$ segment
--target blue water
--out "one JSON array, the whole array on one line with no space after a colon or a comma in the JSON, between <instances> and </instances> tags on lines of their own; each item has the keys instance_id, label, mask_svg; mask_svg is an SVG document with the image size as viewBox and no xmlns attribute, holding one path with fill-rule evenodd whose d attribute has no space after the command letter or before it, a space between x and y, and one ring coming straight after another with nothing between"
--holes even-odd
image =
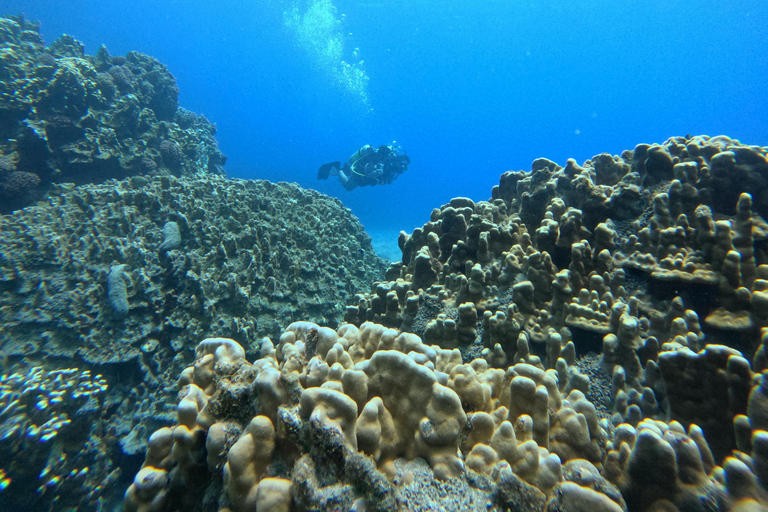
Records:
<instances>
[{"instance_id":1,"label":"blue water","mask_svg":"<svg viewBox=\"0 0 768 512\"><path fill-rule=\"evenodd\" d=\"M229 158L225 168L230 176L295 182L340 198L360 218L382 251L391 250L397 230L410 230L429 220L430 211L457 196L486 200L502 172L529 168L533 159L544 156L563 164L571 156L580 162L600 152L619 153L641 142L661 142L672 135L725 134L751 144L768 145L768 5L765 0L703 1L662 0L565 2L561 0L378 0L124 1L120 3L88 0L62 2L5 0L2 11L40 20L47 44L65 32L77 37L93 54L103 42L114 56L134 49L152 55L167 65L178 81L181 105L217 122L220 147ZM319 164L345 159L365 143L377 145L394 140L403 146L411 157L411 168L390 186L360 188L347 193L333 177L327 182L315 180Z\"/></svg>"}]
</instances>

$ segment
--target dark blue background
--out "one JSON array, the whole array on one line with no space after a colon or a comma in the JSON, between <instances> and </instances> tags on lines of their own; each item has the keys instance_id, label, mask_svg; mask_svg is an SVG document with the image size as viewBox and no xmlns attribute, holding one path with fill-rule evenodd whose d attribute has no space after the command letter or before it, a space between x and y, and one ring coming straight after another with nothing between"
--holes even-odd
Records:
<instances>
[{"instance_id":1,"label":"dark blue background","mask_svg":"<svg viewBox=\"0 0 768 512\"><path fill-rule=\"evenodd\" d=\"M642 142L661 142L670 136L690 134L725 134L751 144L768 145L768 7L765 0L712 1L648 0L631 2L591 0L577 2L513 0L382 0L368 1L334 0L334 17L341 20L327 36L342 38L345 58L354 63L352 51L357 46L367 78L367 102L334 81L331 70L317 55L298 44L296 31L285 26L283 13L293 2L303 14L312 3L320 12L329 12L331 1L260 0L240 1L165 0L109 2L89 0L62 2L5 0L3 11L39 20L47 43L67 32L82 41L90 54L103 42L114 56L134 49L152 55L167 65L179 82L181 105L218 123L220 148L230 157L226 167L230 176L295 182L341 198L376 237L407 230L428 221L430 211L457 195L486 200L499 175L507 169L528 169L533 158L544 156L563 164L569 156L581 161L603 151L617 154ZM345 159L363 143L380 144L396 139L411 155L412 168L392 185L345 192L337 180L315 181L317 166L327 161Z\"/></svg>"}]
</instances>

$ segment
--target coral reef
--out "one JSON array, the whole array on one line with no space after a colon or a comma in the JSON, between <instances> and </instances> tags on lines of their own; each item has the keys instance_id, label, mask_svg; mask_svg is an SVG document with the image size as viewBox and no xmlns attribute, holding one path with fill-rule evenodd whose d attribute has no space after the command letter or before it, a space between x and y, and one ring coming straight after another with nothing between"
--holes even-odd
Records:
<instances>
[{"instance_id":1,"label":"coral reef","mask_svg":"<svg viewBox=\"0 0 768 512\"><path fill-rule=\"evenodd\" d=\"M751 411L739 421L745 444L718 463L700 427L692 423L687 430L680 422L646 418L634 424L600 418L594 405L565 378L573 369L560 357L557 370L521 362L504 369L490 367L482 357L463 364L459 350L425 345L419 337L367 322L359 328L347 323L336 331L308 322L293 322L274 344L268 337L261 341L260 358L249 364L242 347L230 339L205 339L197 346L197 361L180 373L176 425L153 433L143 466L126 492L124 510L207 510L207 502L219 510L429 510L438 505L446 510L542 511L764 510L768 503L765 487L767 432L762 430L767 392L764 377L750 390Z\"/></svg>"},{"instance_id":2,"label":"coral reef","mask_svg":"<svg viewBox=\"0 0 768 512\"><path fill-rule=\"evenodd\" d=\"M374 253L362 226L338 201L293 184L235 180L210 175L194 178L166 176L140 177L83 186L54 185L47 201L0 218L0 350L6 367L21 373L34 364L55 370L60 364L102 374L111 388L104 400L108 414L102 427L117 444L110 454L114 466L132 466L131 457L144 451L150 432L174 422L175 375L195 358L194 348L201 337L218 336L236 339L252 357L258 354L262 335L277 336L291 321L304 318L336 327L343 318L343 304L383 273L384 264Z\"/></svg>"},{"instance_id":3,"label":"coral reef","mask_svg":"<svg viewBox=\"0 0 768 512\"><path fill-rule=\"evenodd\" d=\"M0 449L12 459L29 450L37 477L18 465L0 466L0 491L21 509L19 482L33 482L49 508L108 509L125 487L124 508L129 511L200 510L522 510L527 511L766 510L768 499L768 206L768 148L746 145L726 137L686 136L562 166L540 157L529 171L504 172L489 201L454 198L411 234L400 232L402 259L384 272L361 226L338 202L290 184L222 179L213 126L204 118L179 108L175 80L159 62L138 52L115 58L103 48L92 57L69 35L44 48L37 25L13 17L0 19L0 100L0 194L11 209L30 202L49 186L47 200L0 219L0 344L6 368L0 414Z\"/></svg>"},{"instance_id":4,"label":"coral reef","mask_svg":"<svg viewBox=\"0 0 768 512\"><path fill-rule=\"evenodd\" d=\"M502 175L488 202L457 198L433 212L429 222L409 235L401 231L402 261L391 266L382 280L348 306L344 320L358 327L371 320L402 332L412 332L444 350L458 349L464 364L482 363L503 370L525 363L556 374L561 387L582 393L606 423L606 432L633 433L627 450L611 449L602 459L580 456L597 465L621 462L622 469L600 469L631 498L630 509L686 507L685 486L667 478L657 484L667 489L661 503L657 492L636 491L623 475L641 424L674 446L669 436L689 435L701 450L700 458L724 464L720 473L712 473L714 462L706 464L707 481L723 483L727 472L751 490L733 494L765 504L758 463L745 454L762 454L761 416L763 388L752 383L767 361L759 330L768 327L766 300L768 296L767 207L761 185L768 170L768 148L745 145L725 137L675 137L661 144L641 144L620 156L598 155L581 165L570 159L564 167L543 158L535 161L530 172L510 171ZM512 393L526 398L534 427L538 385L535 381L511 383ZM594 497L564 485L550 509L572 496L574 501L594 502ZM490 466L499 458L483 447L466 462L475 469ZM721 494L708 485L700 490L724 508ZM468 413L487 401L476 399L463 403ZM567 450L556 451L551 438L549 448L564 462L570 458ZM643 436L649 450L671 450ZM533 427L534 438L541 447L548 439ZM470 413L470 424L491 425ZM600 354L598 366L590 353ZM754 373L748 361L754 353ZM712 444L702 448L705 436Z\"/></svg>"},{"instance_id":5,"label":"coral reef","mask_svg":"<svg viewBox=\"0 0 768 512\"><path fill-rule=\"evenodd\" d=\"M172 74L154 58L137 52L130 52L125 56L111 56L103 45L95 55L86 55L82 44L65 34L46 48L36 24L20 16L0 16L0 200L0 212L7 213L43 198L50 183L91 183L137 175L172 175L221 174L226 158L219 150L214 136L217 128L204 117L178 107L179 91Z\"/></svg>"},{"instance_id":6,"label":"coral reef","mask_svg":"<svg viewBox=\"0 0 768 512\"><path fill-rule=\"evenodd\" d=\"M758 329L768 324L768 256L766 252L768 204L756 184L768 170L767 148L745 145L725 137L675 137L662 144L641 144L619 156L599 155L581 165L570 159L564 168L544 158L535 161L531 172L513 171L503 173L490 201L476 202L460 197L433 211L431 221L409 235L401 231L402 262L393 264L385 278L348 308L346 320L357 325L370 320L390 327L426 335L431 322L459 321L461 305L471 303L477 312L476 340L464 336L464 346L481 339L491 352L498 342L509 360L513 360L521 332L542 348L532 351L542 357L547 329L568 329L580 354L599 347L602 336L617 333L620 328L637 331L627 345L643 344L652 335L659 344L674 340L679 333L694 332L683 344L695 348L705 339L750 352L755 349ZM631 327L620 320L625 313L637 320ZM721 178L737 171L745 180ZM677 296L681 310L668 311Z\"/></svg>"}]
</instances>

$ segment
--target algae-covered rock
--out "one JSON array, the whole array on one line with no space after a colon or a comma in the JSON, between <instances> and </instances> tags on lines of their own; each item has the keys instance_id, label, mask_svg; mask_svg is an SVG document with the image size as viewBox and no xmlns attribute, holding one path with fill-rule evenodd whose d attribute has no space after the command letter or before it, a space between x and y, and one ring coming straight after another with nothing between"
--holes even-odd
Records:
<instances>
[{"instance_id":1,"label":"algae-covered rock","mask_svg":"<svg viewBox=\"0 0 768 512\"><path fill-rule=\"evenodd\" d=\"M18 16L0 17L0 37L3 41L0 57L0 200L0 213L6 213L30 204L44 196L50 184L67 182L86 183L137 175L175 175L222 174L226 158L219 150L214 135L217 129L207 119L179 107L176 80L165 66L152 57L138 52L130 52L125 56L111 56L103 45L95 55L86 55L82 44L71 36L64 35L47 47L43 44L38 25Z\"/></svg>"},{"instance_id":2,"label":"algae-covered rock","mask_svg":"<svg viewBox=\"0 0 768 512\"><path fill-rule=\"evenodd\" d=\"M177 393L175 375L195 358L195 347L201 337L237 339L252 360L259 355L262 336L277 337L293 320L304 319L335 327L341 322L347 298L367 289L383 270L383 262L373 252L371 241L355 217L335 199L286 183L235 180L209 175L195 178L166 176L144 177L80 186L53 186L47 202L0 217L0 349L5 363L13 369L30 363L97 370L111 386L105 409L111 412L101 429L111 432L113 464L121 464L123 455L144 451L149 433L177 419L173 404Z\"/></svg>"}]
</instances>

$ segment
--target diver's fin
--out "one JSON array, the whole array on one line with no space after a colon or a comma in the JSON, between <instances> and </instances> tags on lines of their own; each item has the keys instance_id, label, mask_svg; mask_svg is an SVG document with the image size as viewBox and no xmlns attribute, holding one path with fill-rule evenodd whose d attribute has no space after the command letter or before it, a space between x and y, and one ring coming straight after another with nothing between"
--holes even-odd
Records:
<instances>
[{"instance_id":1,"label":"diver's fin","mask_svg":"<svg viewBox=\"0 0 768 512\"><path fill-rule=\"evenodd\" d=\"M336 162L326 163L319 168L317 179L327 180L330 175L337 176L338 172L340 166L340 162Z\"/></svg>"}]
</instances>

